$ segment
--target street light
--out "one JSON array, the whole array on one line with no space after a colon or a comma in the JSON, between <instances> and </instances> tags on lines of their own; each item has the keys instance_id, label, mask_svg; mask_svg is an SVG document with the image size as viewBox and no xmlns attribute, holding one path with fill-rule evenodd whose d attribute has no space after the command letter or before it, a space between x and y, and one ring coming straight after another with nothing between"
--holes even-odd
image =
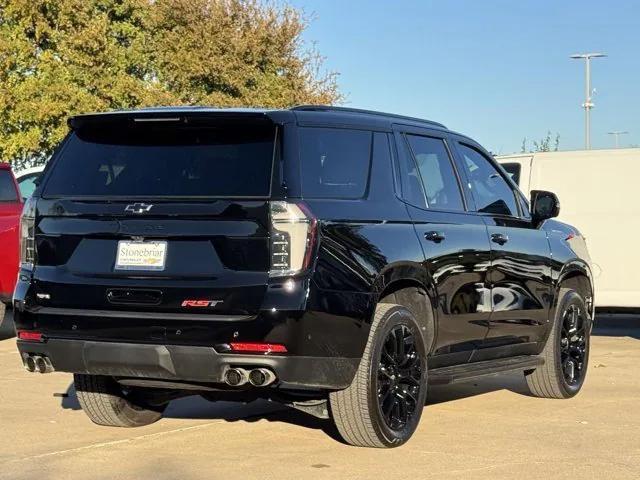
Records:
<instances>
[{"instance_id":1,"label":"street light","mask_svg":"<svg viewBox=\"0 0 640 480\"><path fill-rule=\"evenodd\" d=\"M608 55L601 53L585 53L581 54L575 54L570 56L570 58L577 59L585 59L585 102L582 106L585 110L585 149L591 149L590 128L590 110L594 107L591 96L592 96L590 68L590 62L592 58L605 57Z\"/></svg>"},{"instance_id":2,"label":"street light","mask_svg":"<svg viewBox=\"0 0 640 480\"><path fill-rule=\"evenodd\" d=\"M627 131L611 131L613 132L608 132L609 135L614 135L615 137L615 148L619 148L619 136L622 135L630 133Z\"/></svg>"}]
</instances>

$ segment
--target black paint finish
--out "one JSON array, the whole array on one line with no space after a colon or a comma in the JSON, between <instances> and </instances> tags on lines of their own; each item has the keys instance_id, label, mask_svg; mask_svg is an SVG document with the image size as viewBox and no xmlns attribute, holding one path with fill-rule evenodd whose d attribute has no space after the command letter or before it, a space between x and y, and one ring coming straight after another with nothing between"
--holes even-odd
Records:
<instances>
[{"instance_id":1,"label":"black paint finish","mask_svg":"<svg viewBox=\"0 0 640 480\"><path fill-rule=\"evenodd\" d=\"M395 289L410 287L423 291L433 310L433 325L427 326L428 318L418 318L432 332L428 366L443 367L504 357L538 354L546 341L560 283L572 278L592 306L592 284L584 240L574 228L549 219L538 226L524 215L510 217L478 213L455 143L462 137L435 123L381 114L312 108L305 110L230 112L202 109L151 110L140 113L144 116L207 115L274 122L279 132L271 196L263 199L171 200L155 199L152 214L141 216L126 214L122 200L43 199L37 189L36 239L38 260L34 271L22 269L14 297L16 329L39 330L57 346L48 350L46 344L18 343L21 352L50 354L60 370L90 373L81 358L83 342L167 346L184 356L189 347L211 348L234 341L283 343L289 354L268 365L285 370L297 388L305 387L305 370L285 365L287 357L311 359L298 364L321 369L307 374L309 388L345 388L365 347L377 302ZM303 126L362 129L373 132L370 180L363 198L351 200L303 198L301 194L297 128ZM453 212L411 205L404 197L398 138L404 133L435 135L447 143L466 210ZM311 269L293 278L269 278L269 200L303 201L319 222ZM113 270L117 241L138 236L168 241L167 269L162 272L125 272ZM187 297L223 300L217 307L191 314L180 305ZM132 303L112 302L113 293L131 292ZM101 122L100 115L76 119L70 123ZM203 374L184 374L183 378L214 378ZM65 340L76 346L64 353ZM331 373L334 365L344 365L344 370ZM185 368L202 362L184 362ZM153 376L139 370L137 376Z\"/></svg>"},{"instance_id":2,"label":"black paint finish","mask_svg":"<svg viewBox=\"0 0 640 480\"><path fill-rule=\"evenodd\" d=\"M537 352L540 344L544 342L548 328L548 316L553 297L553 286L551 278L551 251L545 230L533 229L530 220L484 216L491 241L491 266L489 274L489 283L491 287L491 316L489 332L482 350L474 356L474 360L482 360L495 357L503 346L512 346L507 352L511 354L532 354ZM493 239L497 236L503 240L498 242Z\"/></svg>"}]
</instances>

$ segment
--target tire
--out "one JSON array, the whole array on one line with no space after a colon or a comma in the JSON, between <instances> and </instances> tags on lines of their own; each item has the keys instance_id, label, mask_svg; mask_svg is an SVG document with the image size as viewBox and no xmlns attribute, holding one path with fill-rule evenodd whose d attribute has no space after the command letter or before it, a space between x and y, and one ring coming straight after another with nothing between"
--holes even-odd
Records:
<instances>
[{"instance_id":1,"label":"tire","mask_svg":"<svg viewBox=\"0 0 640 480\"><path fill-rule=\"evenodd\" d=\"M590 339L592 320L582 297L573 289L561 288L553 325L544 349L541 355L545 360L544 364L525 376L531 394L536 397L562 399L570 398L576 395L581 389L584 383L588 366ZM574 313L578 315L575 328L566 328L575 321L566 316Z\"/></svg>"},{"instance_id":2,"label":"tire","mask_svg":"<svg viewBox=\"0 0 640 480\"><path fill-rule=\"evenodd\" d=\"M84 374L74 374L74 384L78 400L83 410L93 423L106 426L125 427L137 427L152 424L160 419L167 404L152 406L145 402L144 395L139 391L125 392L122 387L110 377Z\"/></svg>"},{"instance_id":3,"label":"tire","mask_svg":"<svg viewBox=\"0 0 640 480\"><path fill-rule=\"evenodd\" d=\"M419 424L427 393L427 366L425 341L419 323L408 309L400 305L380 303L377 307L367 343L358 369L350 386L343 390L330 393L329 400L333 420L343 439L348 443L355 446L385 448L400 446L410 438ZM403 369L397 369L390 363L395 358L403 358L402 354L389 355L389 349L396 352L405 352L405 361L401 363ZM392 346L395 338L402 338L402 348ZM390 416L383 413L383 408L391 412ZM403 407L398 405L403 403L402 398L408 399ZM379 396L385 401L380 406Z\"/></svg>"}]
</instances>

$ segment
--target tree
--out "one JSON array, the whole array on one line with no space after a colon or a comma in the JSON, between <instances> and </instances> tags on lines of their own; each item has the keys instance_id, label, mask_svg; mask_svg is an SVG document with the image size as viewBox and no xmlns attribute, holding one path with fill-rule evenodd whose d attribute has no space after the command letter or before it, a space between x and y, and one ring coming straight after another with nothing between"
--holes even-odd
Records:
<instances>
[{"instance_id":1,"label":"tree","mask_svg":"<svg viewBox=\"0 0 640 480\"><path fill-rule=\"evenodd\" d=\"M559 147L560 137L559 133L556 133L555 138L552 145L552 135L550 131L548 131L546 137L545 137L538 141L533 140L533 148L528 150L527 147L527 138L525 137L522 142L521 149L521 153L534 152L539 152L558 151Z\"/></svg>"},{"instance_id":2,"label":"tree","mask_svg":"<svg viewBox=\"0 0 640 480\"><path fill-rule=\"evenodd\" d=\"M43 162L67 132L66 119L76 113L156 105L201 104L216 106L254 106L283 107L298 103L335 103L342 99L336 84L336 73L322 73L323 58L313 49L306 49L300 37L308 23L301 13L290 7L280 7L253 0L0 0L0 158L14 162L16 168Z\"/></svg>"},{"instance_id":3,"label":"tree","mask_svg":"<svg viewBox=\"0 0 640 480\"><path fill-rule=\"evenodd\" d=\"M157 33L152 40L153 60L158 82L175 94L180 103L198 103L227 106L257 106L278 107L304 103L332 103L340 99L335 82L335 74L319 75L323 59L314 50L302 51L301 35L307 23L299 12L290 7L278 8L255 1L166 0L157 2L154 9L150 28Z\"/></svg>"}]
</instances>

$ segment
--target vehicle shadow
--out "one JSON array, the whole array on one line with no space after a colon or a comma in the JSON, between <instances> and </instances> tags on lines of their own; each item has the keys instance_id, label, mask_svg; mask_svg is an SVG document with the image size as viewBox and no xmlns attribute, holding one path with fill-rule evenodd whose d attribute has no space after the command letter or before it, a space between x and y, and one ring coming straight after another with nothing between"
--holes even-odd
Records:
<instances>
[{"instance_id":1,"label":"vehicle shadow","mask_svg":"<svg viewBox=\"0 0 640 480\"><path fill-rule=\"evenodd\" d=\"M608 314L596 314L596 320L592 334L597 336L627 337L640 340L640 315L620 314L616 315Z\"/></svg>"},{"instance_id":2,"label":"vehicle shadow","mask_svg":"<svg viewBox=\"0 0 640 480\"><path fill-rule=\"evenodd\" d=\"M270 422L278 422L290 424L304 428L320 430L333 439L342 442L338 432L332 422L318 418L280 404L263 400L259 400L248 403L220 401L213 403L197 395L192 396L172 401L164 413L164 417L177 419L222 420L229 422L237 422L242 421L251 423L263 420ZM64 394L57 394L62 397L61 404L62 409L80 410L81 406L78 401L73 383L71 383Z\"/></svg>"},{"instance_id":3,"label":"vehicle shadow","mask_svg":"<svg viewBox=\"0 0 640 480\"><path fill-rule=\"evenodd\" d=\"M263 420L270 422L281 422L309 429L320 430L334 440L344 443L333 423L276 403L260 400L249 403L229 402L210 402L197 395L171 401L165 413L164 417L177 419L222 420L228 422L255 422ZM449 385L430 385L426 406L458 401L475 396L506 390L519 395L531 396L522 372L483 377ZM613 336L640 339L640 317L624 315L599 315L592 335L599 336ZM60 395L62 409L81 410L72 382L65 392Z\"/></svg>"},{"instance_id":4,"label":"vehicle shadow","mask_svg":"<svg viewBox=\"0 0 640 480\"><path fill-rule=\"evenodd\" d=\"M252 422L264 421L289 424L306 429L319 430L332 439L341 443L345 443L332 421L318 418L300 411L272 402L262 400L246 403L221 401L211 402L197 395L171 401L164 414L164 418L203 420L222 420L226 422ZM505 389L518 394L528 395L527 386L521 373L487 378L452 385L430 386L426 406L456 401ZM57 394L62 396L61 405L62 409L81 410L73 384L71 383L64 394Z\"/></svg>"}]
</instances>

